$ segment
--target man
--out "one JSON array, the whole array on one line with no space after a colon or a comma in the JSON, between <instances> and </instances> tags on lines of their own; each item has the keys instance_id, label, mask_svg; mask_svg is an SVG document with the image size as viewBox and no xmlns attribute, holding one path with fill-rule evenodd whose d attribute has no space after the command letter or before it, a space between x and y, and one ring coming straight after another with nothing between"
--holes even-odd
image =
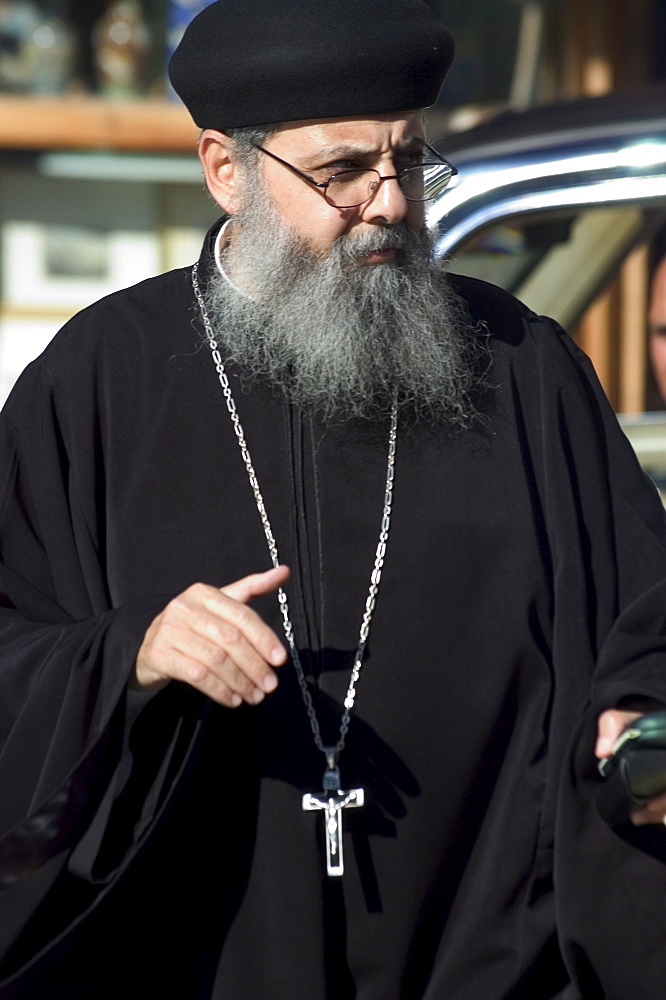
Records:
<instances>
[{"instance_id":1,"label":"man","mask_svg":"<svg viewBox=\"0 0 666 1000\"><path fill-rule=\"evenodd\" d=\"M666 256L658 264L653 276L649 312L649 351L652 368L657 388L662 401L666 403Z\"/></svg>"},{"instance_id":2,"label":"man","mask_svg":"<svg viewBox=\"0 0 666 1000\"><path fill-rule=\"evenodd\" d=\"M583 359L561 332L491 286L445 277L433 263L424 218L424 172L444 184L453 170L425 145L421 108L433 103L453 53L448 33L418 0L355 0L330 6L220 0L195 19L172 63L172 79L202 129L200 152L208 188L230 220L209 233L199 263L109 297L74 320L22 378L4 419L3 602L3 897L4 997L323 998L538 1000L659 995L664 969L664 852L666 800L656 799L615 831L598 817L594 752L603 757L637 711L666 701L664 616L666 555L663 514Z\"/></svg>"}]
</instances>

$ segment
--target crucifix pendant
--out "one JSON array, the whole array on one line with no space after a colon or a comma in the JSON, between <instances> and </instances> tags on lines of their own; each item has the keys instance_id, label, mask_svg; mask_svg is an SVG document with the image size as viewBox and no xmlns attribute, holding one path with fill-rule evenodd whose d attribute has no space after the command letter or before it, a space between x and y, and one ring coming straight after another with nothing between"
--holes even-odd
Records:
<instances>
[{"instance_id":1,"label":"crucifix pendant","mask_svg":"<svg viewBox=\"0 0 666 1000\"><path fill-rule=\"evenodd\" d=\"M327 872L329 877L341 877L344 871L342 829L342 810L346 808L356 808L364 805L364 792L362 788L345 791L340 789L340 779L338 767L329 767L324 774L324 791L319 794L307 793L303 795L302 808L306 811L324 810L326 844Z\"/></svg>"}]
</instances>

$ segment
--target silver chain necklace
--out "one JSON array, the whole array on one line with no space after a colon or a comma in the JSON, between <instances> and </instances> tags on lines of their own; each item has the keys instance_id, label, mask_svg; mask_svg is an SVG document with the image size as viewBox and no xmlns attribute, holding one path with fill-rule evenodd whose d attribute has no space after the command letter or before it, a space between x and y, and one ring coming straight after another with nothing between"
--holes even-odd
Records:
<instances>
[{"instance_id":1,"label":"silver chain necklace","mask_svg":"<svg viewBox=\"0 0 666 1000\"><path fill-rule=\"evenodd\" d=\"M309 720L315 746L325 756L327 764L323 779L323 793L306 793L303 797L303 810L321 810L325 812L327 870L328 876L341 876L344 870L342 847L342 809L362 806L364 802L364 789L341 790L338 761L345 745L379 587L386 551L391 518L397 435L398 413L397 394L391 406L386 480L379 538L355 656L344 704L337 743L332 746L324 745L315 708L295 641L286 593L280 586L277 594L284 632ZM224 365L200 288L198 277L198 263L192 267L192 284L204 325L207 340L262 524L273 566L279 566L278 550Z\"/></svg>"}]
</instances>

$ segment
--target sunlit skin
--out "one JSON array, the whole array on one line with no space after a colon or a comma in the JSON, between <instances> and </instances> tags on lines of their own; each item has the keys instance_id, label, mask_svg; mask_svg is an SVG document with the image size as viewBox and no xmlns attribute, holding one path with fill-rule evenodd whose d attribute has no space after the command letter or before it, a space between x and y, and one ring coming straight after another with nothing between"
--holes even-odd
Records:
<instances>
[{"instance_id":1,"label":"sunlit skin","mask_svg":"<svg viewBox=\"0 0 666 1000\"><path fill-rule=\"evenodd\" d=\"M666 403L666 257L661 261L656 270L653 278L649 311L649 344L650 358L656 383L662 400Z\"/></svg>"},{"instance_id":2,"label":"sunlit skin","mask_svg":"<svg viewBox=\"0 0 666 1000\"><path fill-rule=\"evenodd\" d=\"M149 626L137 656L131 687L157 690L173 679L186 682L227 708L258 704L279 684L276 670L288 660L284 643L250 606L253 598L274 592L290 577L287 566L239 579L221 589L199 582L171 601ZM319 181L342 168L373 167L383 175L394 175L408 165L424 136L422 112L412 111L395 115L305 122L287 125L265 142L266 148ZM322 192L266 155L260 159L269 194L280 215L318 254L326 255L337 238L356 229L380 228L404 221L416 231L422 226L424 215L423 204L407 202L396 180L384 181L370 201L354 209L338 209L328 204ZM200 139L200 156L210 194L229 215L236 215L243 205L243 176L226 135L207 129ZM611 709L600 716L595 754L600 757L609 755L618 736L639 713ZM635 823L660 822L666 811L666 794L632 815ZM358 258L359 266L387 266L395 256L395 250L380 250Z\"/></svg>"}]
</instances>

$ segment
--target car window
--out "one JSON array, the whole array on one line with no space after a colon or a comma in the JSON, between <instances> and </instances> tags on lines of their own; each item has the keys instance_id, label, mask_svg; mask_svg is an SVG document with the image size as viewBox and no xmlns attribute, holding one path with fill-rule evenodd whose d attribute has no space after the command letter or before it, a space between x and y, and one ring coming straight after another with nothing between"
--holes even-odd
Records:
<instances>
[{"instance_id":1,"label":"car window","mask_svg":"<svg viewBox=\"0 0 666 1000\"><path fill-rule=\"evenodd\" d=\"M505 288L513 293L537 313L551 316L567 328L573 328L599 292L608 283L637 242L649 240L666 219L666 201L662 204L651 202L649 208L637 204L597 207L583 206L579 208L509 217L476 231L455 250L451 271L481 278Z\"/></svg>"},{"instance_id":2,"label":"car window","mask_svg":"<svg viewBox=\"0 0 666 1000\"><path fill-rule=\"evenodd\" d=\"M450 270L480 278L501 286L514 294L537 313L551 316L576 336L579 322L637 247L647 248L657 232L663 234L666 223L666 199L645 204L637 203L597 207L586 205L573 209L516 215L488 225L470 235L455 251ZM620 421L644 468L656 483L666 504L666 412L634 414L620 413ZM642 313L631 321L638 324L638 337L625 336L621 316L616 318L618 330L607 332L616 343L612 349L605 343L605 354L613 358L623 337L630 353L622 356L626 364L622 372L619 358L610 374L584 341L581 345L591 354L609 396L619 410L623 409L617 383L620 378L629 376L641 382L644 390L650 378L646 347L647 315Z\"/></svg>"}]
</instances>

